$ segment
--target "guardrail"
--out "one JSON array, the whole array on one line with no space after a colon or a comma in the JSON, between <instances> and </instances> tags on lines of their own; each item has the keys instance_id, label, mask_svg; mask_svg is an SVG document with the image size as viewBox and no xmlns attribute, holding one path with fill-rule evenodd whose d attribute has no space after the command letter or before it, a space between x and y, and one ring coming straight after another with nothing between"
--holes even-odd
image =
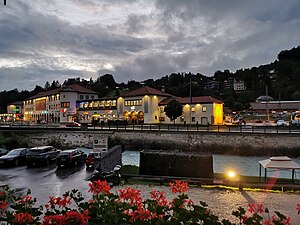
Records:
<instances>
[{"instance_id":1,"label":"guardrail","mask_svg":"<svg viewBox=\"0 0 300 225\"><path fill-rule=\"evenodd\" d=\"M66 128L59 124L50 124L28 125L0 125L0 129L3 130L29 129L46 130L91 130L120 131L137 131L141 132L145 131L158 132L156 131L165 132L206 132L229 133L244 133L267 134L300 134L300 127L284 126L286 127L276 126L248 125L194 125L172 124L108 124L103 124L95 126L87 125L82 125L82 127L70 127Z\"/></svg>"},{"instance_id":2,"label":"guardrail","mask_svg":"<svg viewBox=\"0 0 300 225\"><path fill-rule=\"evenodd\" d=\"M114 130L137 131L156 131L179 132L214 132L237 133L255 133L270 134L275 133L296 134L300 134L300 127L294 127L288 126L284 127L278 126L265 126L243 125L209 125L205 126L201 125L187 125L177 124L179 125L173 124L141 124L119 125L101 125L92 127L88 127L88 130L92 129L97 130Z\"/></svg>"}]
</instances>

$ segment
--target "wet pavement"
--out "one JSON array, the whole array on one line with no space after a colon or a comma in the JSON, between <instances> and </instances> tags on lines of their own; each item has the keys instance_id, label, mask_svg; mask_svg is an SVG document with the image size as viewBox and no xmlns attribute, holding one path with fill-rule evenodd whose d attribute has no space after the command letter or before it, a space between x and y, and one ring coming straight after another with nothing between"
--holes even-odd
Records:
<instances>
[{"instance_id":1,"label":"wet pavement","mask_svg":"<svg viewBox=\"0 0 300 225\"><path fill-rule=\"evenodd\" d=\"M27 166L23 166L10 168L0 168L0 181L4 182L17 191L17 193L26 194L27 190L31 189L32 195L38 199L37 205L45 204L48 200L48 196L60 196L66 192L73 189L77 189L82 192L86 200L90 200L91 196L88 192L88 181L84 181L92 172L91 170L87 170L84 164L76 167L57 168L55 164L51 164L43 167L36 167L28 168ZM206 202L211 210L222 218L234 219L234 217L230 215L232 210L236 210L239 206L247 207L248 203L256 201L263 203L264 207L268 207L272 215L275 210L290 216L292 219L292 224L299 225L300 223L300 215L297 215L296 207L297 203L300 203L300 195L279 193L245 192L236 191L203 189L203 188L192 187L188 194L195 203L199 203L200 200ZM116 193L118 189L129 186L141 190L142 195L147 199L150 195L150 190L164 190L170 200L175 196L169 191L169 187L163 186L133 185L123 185L125 186L114 187L112 191Z\"/></svg>"}]
</instances>

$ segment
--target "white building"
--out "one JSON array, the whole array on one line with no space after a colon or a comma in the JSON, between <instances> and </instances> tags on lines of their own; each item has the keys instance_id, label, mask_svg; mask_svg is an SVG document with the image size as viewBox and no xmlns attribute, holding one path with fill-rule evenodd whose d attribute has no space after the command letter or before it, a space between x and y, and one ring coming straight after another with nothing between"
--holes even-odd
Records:
<instances>
[{"instance_id":1,"label":"white building","mask_svg":"<svg viewBox=\"0 0 300 225\"><path fill-rule=\"evenodd\" d=\"M73 84L66 87L59 88L52 90L42 92L24 101L24 121L39 122L43 121L48 122L57 122L64 123L76 120L77 118L77 107L76 102L80 99L94 99L98 98L97 92L92 91L77 84Z\"/></svg>"}]
</instances>

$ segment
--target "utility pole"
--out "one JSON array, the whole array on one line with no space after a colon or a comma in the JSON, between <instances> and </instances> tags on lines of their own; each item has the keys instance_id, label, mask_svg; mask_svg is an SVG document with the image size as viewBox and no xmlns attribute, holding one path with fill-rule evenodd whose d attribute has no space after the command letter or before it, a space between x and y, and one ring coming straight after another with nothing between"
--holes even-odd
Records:
<instances>
[{"instance_id":1,"label":"utility pole","mask_svg":"<svg viewBox=\"0 0 300 225\"><path fill-rule=\"evenodd\" d=\"M268 102L269 101L268 96L268 85L266 85L266 108L267 120L269 123L270 118L269 120L269 115Z\"/></svg>"},{"instance_id":2,"label":"utility pole","mask_svg":"<svg viewBox=\"0 0 300 225\"><path fill-rule=\"evenodd\" d=\"M190 74L190 129L191 131L192 119L192 84L191 86L192 82L191 78L192 74Z\"/></svg>"}]
</instances>

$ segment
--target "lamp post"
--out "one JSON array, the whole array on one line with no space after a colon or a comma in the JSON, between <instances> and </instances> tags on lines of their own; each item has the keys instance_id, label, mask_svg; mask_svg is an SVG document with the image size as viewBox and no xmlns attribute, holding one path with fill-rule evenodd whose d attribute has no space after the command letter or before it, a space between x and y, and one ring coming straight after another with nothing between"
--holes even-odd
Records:
<instances>
[{"instance_id":1,"label":"lamp post","mask_svg":"<svg viewBox=\"0 0 300 225\"><path fill-rule=\"evenodd\" d=\"M192 94L191 83L192 85L191 78L192 74L190 74L190 94L189 92L190 96L190 107L189 111L190 117L190 122L189 120L190 124L190 129L191 131L192 119Z\"/></svg>"}]
</instances>

